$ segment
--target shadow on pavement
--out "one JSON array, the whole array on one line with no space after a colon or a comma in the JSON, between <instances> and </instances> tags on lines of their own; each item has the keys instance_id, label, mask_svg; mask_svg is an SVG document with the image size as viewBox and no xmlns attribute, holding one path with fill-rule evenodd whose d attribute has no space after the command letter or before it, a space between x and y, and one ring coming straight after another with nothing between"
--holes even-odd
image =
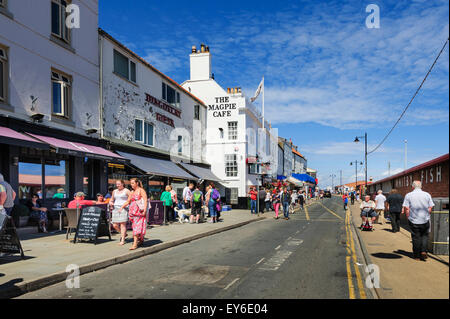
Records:
<instances>
[{"instance_id":1,"label":"shadow on pavement","mask_svg":"<svg viewBox=\"0 0 450 319\"><path fill-rule=\"evenodd\" d=\"M18 261L22 261L32 259L37 257L30 256L26 256L26 254L23 258L19 255L8 255L10 256L5 256L1 258L0 259L0 265L6 264ZM1 278L1 274L0 276Z\"/></svg>"},{"instance_id":2,"label":"shadow on pavement","mask_svg":"<svg viewBox=\"0 0 450 319\"><path fill-rule=\"evenodd\" d=\"M377 258L392 259L396 259L403 258L403 257L397 254L389 253L373 253L371 255Z\"/></svg>"},{"instance_id":3,"label":"shadow on pavement","mask_svg":"<svg viewBox=\"0 0 450 319\"><path fill-rule=\"evenodd\" d=\"M12 298L21 294L21 290L15 285L18 283L23 282L23 278L16 278L18 279L13 279L5 283L0 285L0 299L3 299Z\"/></svg>"},{"instance_id":4,"label":"shadow on pavement","mask_svg":"<svg viewBox=\"0 0 450 319\"><path fill-rule=\"evenodd\" d=\"M414 259L414 256L412 252L410 252L402 250L396 250L398 251L394 251L394 253L402 255L408 257L412 259Z\"/></svg>"}]
</instances>

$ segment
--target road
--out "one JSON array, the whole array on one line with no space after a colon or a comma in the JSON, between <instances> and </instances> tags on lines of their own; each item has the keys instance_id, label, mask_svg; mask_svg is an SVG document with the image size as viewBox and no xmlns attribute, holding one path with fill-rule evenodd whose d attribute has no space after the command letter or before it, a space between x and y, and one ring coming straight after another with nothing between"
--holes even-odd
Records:
<instances>
[{"instance_id":1,"label":"road","mask_svg":"<svg viewBox=\"0 0 450 319\"><path fill-rule=\"evenodd\" d=\"M346 227L346 214L338 197L323 199L322 204L317 202L307 207L306 211L300 211L292 215L290 220L268 218L242 227L204 238L126 263L110 267L100 271L80 276L80 289L67 289L65 282L21 296L20 298L81 298L85 299L100 298L130 298L235 299L253 299L272 298L293 299L316 298L331 298L344 299L369 297L362 287L361 271L355 264L360 261L350 229Z\"/></svg>"}]
</instances>

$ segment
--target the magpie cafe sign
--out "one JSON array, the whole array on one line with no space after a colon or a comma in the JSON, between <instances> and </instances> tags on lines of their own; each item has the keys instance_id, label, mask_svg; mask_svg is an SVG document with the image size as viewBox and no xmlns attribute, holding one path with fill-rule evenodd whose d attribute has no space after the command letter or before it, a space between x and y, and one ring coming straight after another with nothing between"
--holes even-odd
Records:
<instances>
[{"instance_id":1,"label":"the magpie cafe sign","mask_svg":"<svg viewBox=\"0 0 450 319\"><path fill-rule=\"evenodd\" d=\"M165 103L150 95L146 93L146 102L148 102L170 113L180 118L181 118L181 111Z\"/></svg>"},{"instance_id":2,"label":"the magpie cafe sign","mask_svg":"<svg viewBox=\"0 0 450 319\"><path fill-rule=\"evenodd\" d=\"M235 110L236 108L236 103L229 103L229 97L216 97L215 100L216 103L208 106L208 111L213 111L213 117L230 117L231 115L231 110Z\"/></svg>"}]
</instances>

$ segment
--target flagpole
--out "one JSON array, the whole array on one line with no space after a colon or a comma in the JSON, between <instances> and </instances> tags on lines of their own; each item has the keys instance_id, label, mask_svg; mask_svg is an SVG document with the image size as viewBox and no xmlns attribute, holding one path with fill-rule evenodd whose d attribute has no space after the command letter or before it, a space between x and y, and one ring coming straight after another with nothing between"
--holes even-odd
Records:
<instances>
[{"instance_id":1,"label":"flagpole","mask_svg":"<svg viewBox=\"0 0 450 319\"><path fill-rule=\"evenodd\" d=\"M264 114L264 99L265 91L265 87L264 76L263 78L263 88L262 103L262 116L263 124L262 122L263 132L265 127Z\"/></svg>"}]
</instances>

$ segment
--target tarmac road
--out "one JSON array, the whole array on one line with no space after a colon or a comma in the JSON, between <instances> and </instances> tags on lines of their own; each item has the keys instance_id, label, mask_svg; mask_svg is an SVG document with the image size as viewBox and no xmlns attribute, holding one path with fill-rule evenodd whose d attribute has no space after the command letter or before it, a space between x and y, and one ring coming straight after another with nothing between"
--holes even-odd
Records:
<instances>
[{"instance_id":1,"label":"tarmac road","mask_svg":"<svg viewBox=\"0 0 450 319\"><path fill-rule=\"evenodd\" d=\"M18 297L22 298L69 298L73 299L114 298L223 299L250 299L275 298L280 299L330 298L345 299L369 296L358 290L356 275L349 267L349 253L347 231L345 225L345 215L341 199L334 197L322 199L322 204L315 202L305 210L292 214L290 220L276 220L266 213L267 219L162 251L136 260L84 275L80 277L80 288L67 289L65 283L55 285ZM146 236L151 238L151 232Z\"/></svg>"}]
</instances>

